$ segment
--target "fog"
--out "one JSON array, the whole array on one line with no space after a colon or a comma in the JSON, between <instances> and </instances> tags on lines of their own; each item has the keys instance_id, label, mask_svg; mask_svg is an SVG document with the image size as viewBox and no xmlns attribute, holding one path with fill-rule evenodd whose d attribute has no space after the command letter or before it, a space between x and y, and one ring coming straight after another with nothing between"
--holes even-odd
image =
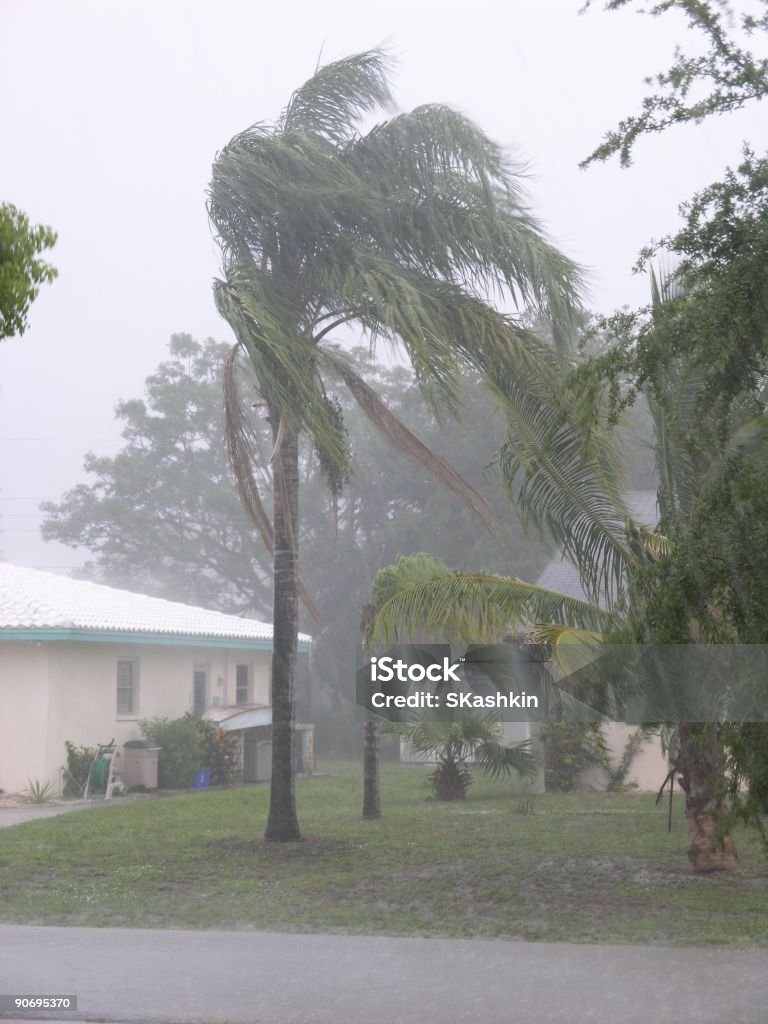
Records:
<instances>
[{"instance_id":1,"label":"fog","mask_svg":"<svg viewBox=\"0 0 768 1024\"><path fill-rule=\"evenodd\" d=\"M0 7L0 86L4 101L0 196L60 233L50 258L61 275L32 305L29 332L0 346L0 548L5 559L30 566L60 568L79 564L78 553L39 540L37 501L57 497L81 478L84 451L114 452L120 444L112 409L118 399L140 395L144 379L164 356L170 333L180 331L227 340L231 333L214 309L210 290L218 259L205 212L205 191L213 157L235 132L258 120L275 118L293 89L312 74L317 63L385 42L398 57L397 100L402 109L437 100L463 109L528 165L531 204L557 244L590 270L588 306L601 312L646 301L647 282L631 273L638 249L674 227L677 205L738 158L741 138L763 143L766 131L759 109L640 142L632 169L621 171L616 162L580 172L578 164L617 121L635 109L644 90L643 77L665 66L675 45L669 17L659 21L628 12L608 15L596 7L579 16L580 0L477 0L472 5L394 0L361 4L348 2L261 4L243 0L138 2L107 0L5 0Z\"/></svg>"}]
</instances>

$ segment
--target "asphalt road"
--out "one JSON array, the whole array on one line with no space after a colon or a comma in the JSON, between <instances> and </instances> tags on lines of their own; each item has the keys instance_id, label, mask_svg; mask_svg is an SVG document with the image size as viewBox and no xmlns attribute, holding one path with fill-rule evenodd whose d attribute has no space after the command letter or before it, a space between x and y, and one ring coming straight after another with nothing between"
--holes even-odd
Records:
<instances>
[{"instance_id":1,"label":"asphalt road","mask_svg":"<svg viewBox=\"0 0 768 1024\"><path fill-rule=\"evenodd\" d=\"M28 927L0 925L0 994L77 994L78 1012L48 1018L115 1021L275 1024L520 1024L763 1024L768 1020L768 951L711 948L679 949L511 942L230 932ZM7 1021L21 1019L18 1014L6 1014Z\"/></svg>"}]
</instances>

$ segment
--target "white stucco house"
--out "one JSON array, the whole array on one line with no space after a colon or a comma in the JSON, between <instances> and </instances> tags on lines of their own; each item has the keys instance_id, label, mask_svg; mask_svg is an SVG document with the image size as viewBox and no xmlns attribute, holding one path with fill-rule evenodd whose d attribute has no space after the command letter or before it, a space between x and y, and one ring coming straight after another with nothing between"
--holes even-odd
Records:
<instances>
[{"instance_id":1,"label":"white stucco house","mask_svg":"<svg viewBox=\"0 0 768 1024\"><path fill-rule=\"evenodd\" d=\"M0 562L0 790L19 793L32 780L47 782L58 792L65 758L65 741L91 746L140 738L139 720L156 716L176 718L188 712L218 720L222 727L242 735L244 780L257 781L256 740L271 725L270 678L272 639L271 624ZM300 634L299 650L308 651L311 637ZM310 743L312 730L304 729Z\"/></svg>"}]
</instances>

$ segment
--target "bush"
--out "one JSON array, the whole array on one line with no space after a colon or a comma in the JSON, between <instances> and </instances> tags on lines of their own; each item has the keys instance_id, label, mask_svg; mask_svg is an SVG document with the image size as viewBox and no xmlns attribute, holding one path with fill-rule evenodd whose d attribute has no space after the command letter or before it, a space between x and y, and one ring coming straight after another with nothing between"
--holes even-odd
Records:
<instances>
[{"instance_id":1,"label":"bush","mask_svg":"<svg viewBox=\"0 0 768 1024\"><path fill-rule=\"evenodd\" d=\"M81 796L88 779L91 765L97 755L97 747L77 746L69 741L64 741L67 754L67 762L63 795L70 798L77 798Z\"/></svg>"},{"instance_id":2,"label":"bush","mask_svg":"<svg viewBox=\"0 0 768 1024\"><path fill-rule=\"evenodd\" d=\"M198 730L205 746L205 766L210 767L212 771L211 780L214 785L230 785L238 779L240 772L240 742L238 737L231 733L227 732L214 723L206 720L202 720L197 723Z\"/></svg>"},{"instance_id":3,"label":"bush","mask_svg":"<svg viewBox=\"0 0 768 1024\"><path fill-rule=\"evenodd\" d=\"M153 744L161 748L158 760L158 787L164 789L188 788L192 785L194 773L207 765L206 758L206 746L196 720L190 714L179 719L155 718L142 720L139 724L142 735Z\"/></svg>"},{"instance_id":4,"label":"bush","mask_svg":"<svg viewBox=\"0 0 768 1024\"><path fill-rule=\"evenodd\" d=\"M570 792L575 788L583 772L590 766L598 764L604 767L606 758L604 741L599 726L574 722L551 721L543 723L538 737L543 746L544 758L545 786L548 791Z\"/></svg>"}]
</instances>

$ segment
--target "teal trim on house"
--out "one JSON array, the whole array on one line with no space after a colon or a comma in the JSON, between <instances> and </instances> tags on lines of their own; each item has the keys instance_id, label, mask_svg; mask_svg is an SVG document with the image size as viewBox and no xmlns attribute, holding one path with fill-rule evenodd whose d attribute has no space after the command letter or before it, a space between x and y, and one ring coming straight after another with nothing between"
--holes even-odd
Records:
<instances>
[{"instance_id":1,"label":"teal trim on house","mask_svg":"<svg viewBox=\"0 0 768 1024\"><path fill-rule=\"evenodd\" d=\"M37 641L41 642L66 641L199 647L228 648L251 650L271 651L273 644L271 639L257 639L197 636L120 631L87 630L77 629L34 629L5 628L0 630L0 641ZM311 644L306 641L298 641L298 651L308 652Z\"/></svg>"}]
</instances>

